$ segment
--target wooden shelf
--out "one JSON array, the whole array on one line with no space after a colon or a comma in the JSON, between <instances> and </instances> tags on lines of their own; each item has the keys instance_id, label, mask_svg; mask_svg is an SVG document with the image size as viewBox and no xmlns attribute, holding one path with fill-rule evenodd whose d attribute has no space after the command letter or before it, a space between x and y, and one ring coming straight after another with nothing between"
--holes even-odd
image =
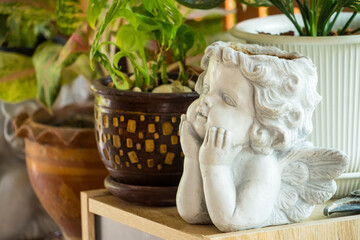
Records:
<instances>
[{"instance_id":1,"label":"wooden shelf","mask_svg":"<svg viewBox=\"0 0 360 240\"><path fill-rule=\"evenodd\" d=\"M112 195L105 189L83 192L81 192L81 199L83 236L84 240L95 240L95 215L101 216L115 221L163 239L175 240L198 240L202 239L213 240L296 240L314 239L339 240L353 240L360 239L360 215L354 215L344 214L328 217L323 216L322 211L326 204L317 206L310 218L300 223L262 228L236 232L226 233L221 233L214 225L191 225L182 220L175 207L148 207L132 205Z\"/></svg>"}]
</instances>

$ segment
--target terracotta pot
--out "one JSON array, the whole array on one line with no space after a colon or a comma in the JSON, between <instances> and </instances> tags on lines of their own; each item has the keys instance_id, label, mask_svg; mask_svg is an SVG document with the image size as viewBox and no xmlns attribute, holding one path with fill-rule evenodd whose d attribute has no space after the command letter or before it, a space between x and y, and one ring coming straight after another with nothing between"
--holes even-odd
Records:
<instances>
[{"instance_id":1,"label":"terracotta pot","mask_svg":"<svg viewBox=\"0 0 360 240\"><path fill-rule=\"evenodd\" d=\"M91 88L95 95L95 125L98 148L102 159L111 176L105 182L105 187L116 196L135 204L160 206L175 205L176 190L182 174L183 166L183 156L180 145L178 128L181 114L185 113L189 105L198 97L198 93L143 93L119 90L105 86L112 80L108 78L103 78L94 82Z\"/></svg>"},{"instance_id":2,"label":"terracotta pot","mask_svg":"<svg viewBox=\"0 0 360 240\"><path fill-rule=\"evenodd\" d=\"M41 203L45 209L61 229L65 239L81 239L80 191L101 188L103 187L103 178L108 174L101 161L96 147L95 134L91 120L93 118L93 105L85 106L71 106L55 112L53 116L49 115L45 110L40 110L36 112L30 117L21 114L14 122L14 126L17 136L25 138L25 142L26 162L29 175L32 186ZM84 118L90 120L82 121L83 128L66 127L56 126L61 124L60 119L66 119L71 121Z\"/></svg>"}]
</instances>

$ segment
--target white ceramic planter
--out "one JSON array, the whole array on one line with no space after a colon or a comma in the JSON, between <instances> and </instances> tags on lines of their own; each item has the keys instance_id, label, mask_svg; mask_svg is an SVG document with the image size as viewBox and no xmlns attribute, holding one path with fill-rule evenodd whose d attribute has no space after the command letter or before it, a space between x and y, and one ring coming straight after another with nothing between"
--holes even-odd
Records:
<instances>
[{"instance_id":1,"label":"white ceramic planter","mask_svg":"<svg viewBox=\"0 0 360 240\"><path fill-rule=\"evenodd\" d=\"M241 22L231 29L231 34L239 39L249 43L254 43L265 46L274 46L290 52L297 51L304 55L311 57L318 70L319 79L318 86L318 92L323 98L321 102L316 108L313 119L313 131L308 140L313 142L315 146L342 149L350 158L350 163L344 174L337 180L338 188L335 197L342 197L347 195L353 190L360 188L360 35L328 37L316 37L282 36L258 34L258 32L264 32L272 34L277 34L291 30L296 31L289 20L283 15L268 16L270 17L252 19ZM333 29L338 29L351 15L351 13L342 13ZM360 26L360 16L357 16L350 27Z\"/></svg>"}]
</instances>

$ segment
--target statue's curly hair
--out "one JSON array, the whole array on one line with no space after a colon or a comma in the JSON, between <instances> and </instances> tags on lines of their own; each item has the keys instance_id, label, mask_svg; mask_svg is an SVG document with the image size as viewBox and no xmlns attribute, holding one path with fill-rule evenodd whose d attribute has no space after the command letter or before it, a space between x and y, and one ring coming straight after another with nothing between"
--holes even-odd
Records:
<instances>
[{"instance_id":1,"label":"statue's curly hair","mask_svg":"<svg viewBox=\"0 0 360 240\"><path fill-rule=\"evenodd\" d=\"M297 142L305 139L312 131L312 115L315 108L321 99L320 95L316 92L317 78L316 68L309 58L302 56L297 53L289 53L278 49L274 47L262 47L258 45L249 45L237 43L216 42L206 48L201 64L204 71L200 76L195 88L201 95L203 79L206 75L210 59L214 59L216 61L226 65L239 67L242 73L254 88L255 119L250 131L250 146L256 152L268 155L274 151L282 151L287 149Z\"/></svg>"}]
</instances>

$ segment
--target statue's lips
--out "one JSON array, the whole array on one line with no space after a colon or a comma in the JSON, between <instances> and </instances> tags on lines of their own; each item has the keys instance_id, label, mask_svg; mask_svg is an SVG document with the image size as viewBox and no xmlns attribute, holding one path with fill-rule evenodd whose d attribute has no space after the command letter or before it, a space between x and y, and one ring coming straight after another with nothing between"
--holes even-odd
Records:
<instances>
[{"instance_id":1,"label":"statue's lips","mask_svg":"<svg viewBox=\"0 0 360 240\"><path fill-rule=\"evenodd\" d=\"M196 116L196 120L198 120L200 122L205 123L207 121L207 117L205 116L200 112L198 112Z\"/></svg>"}]
</instances>

